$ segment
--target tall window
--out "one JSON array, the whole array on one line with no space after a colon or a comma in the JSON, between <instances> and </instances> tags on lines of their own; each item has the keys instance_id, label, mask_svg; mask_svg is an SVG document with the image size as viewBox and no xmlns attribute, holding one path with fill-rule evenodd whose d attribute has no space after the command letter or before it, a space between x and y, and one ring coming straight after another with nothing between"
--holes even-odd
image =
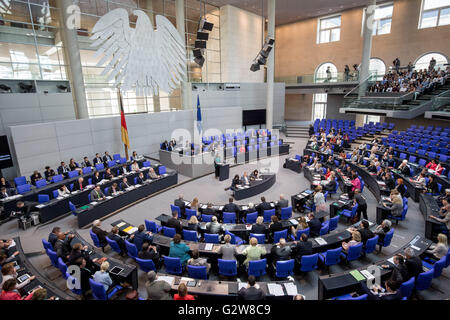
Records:
<instances>
[{"instance_id":1,"label":"tall window","mask_svg":"<svg viewBox=\"0 0 450 320\"><path fill-rule=\"evenodd\" d=\"M381 80L385 74L386 72L386 66L384 62L380 59L376 58L371 58L370 61L369 68L369 72L376 75L377 80Z\"/></svg>"},{"instance_id":2,"label":"tall window","mask_svg":"<svg viewBox=\"0 0 450 320\"><path fill-rule=\"evenodd\" d=\"M433 58L437 61L436 62L435 68L440 68L442 69L446 67L443 65L448 63L448 62L447 58L443 55L439 53L429 53L420 57L415 63L415 70L429 69L430 62Z\"/></svg>"},{"instance_id":3,"label":"tall window","mask_svg":"<svg viewBox=\"0 0 450 320\"><path fill-rule=\"evenodd\" d=\"M315 76L315 81L316 83L327 82L336 82L337 80L337 69L335 65L331 63L327 62L320 65L316 71Z\"/></svg>"},{"instance_id":4,"label":"tall window","mask_svg":"<svg viewBox=\"0 0 450 320\"><path fill-rule=\"evenodd\" d=\"M312 120L318 119L322 119L326 117L327 98L327 94L325 93L321 93L319 94L314 94L313 97L313 105Z\"/></svg>"},{"instance_id":5,"label":"tall window","mask_svg":"<svg viewBox=\"0 0 450 320\"><path fill-rule=\"evenodd\" d=\"M423 0L422 2L421 19L420 17L419 29L446 25L450 25L450 0Z\"/></svg>"},{"instance_id":6,"label":"tall window","mask_svg":"<svg viewBox=\"0 0 450 320\"><path fill-rule=\"evenodd\" d=\"M341 16L340 14L335 16L329 17L319 19L319 27L317 39L317 43L326 43L330 42L339 41L340 39Z\"/></svg>"},{"instance_id":7,"label":"tall window","mask_svg":"<svg viewBox=\"0 0 450 320\"><path fill-rule=\"evenodd\" d=\"M393 9L393 4L386 4L388 5L383 5L377 6L376 10L375 11L373 25L373 29L372 34L374 35L378 35L389 34L391 30L392 19Z\"/></svg>"}]
</instances>

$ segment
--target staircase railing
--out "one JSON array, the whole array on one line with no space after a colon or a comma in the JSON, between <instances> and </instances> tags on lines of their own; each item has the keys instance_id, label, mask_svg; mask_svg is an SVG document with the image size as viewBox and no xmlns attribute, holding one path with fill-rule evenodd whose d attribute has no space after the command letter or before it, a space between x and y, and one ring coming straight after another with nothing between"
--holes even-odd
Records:
<instances>
[{"instance_id":1,"label":"staircase railing","mask_svg":"<svg viewBox=\"0 0 450 320\"><path fill-rule=\"evenodd\" d=\"M433 100L432 110L434 111L438 111L441 107L447 104L450 104L450 90L448 90L444 92L435 97Z\"/></svg>"}]
</instances>

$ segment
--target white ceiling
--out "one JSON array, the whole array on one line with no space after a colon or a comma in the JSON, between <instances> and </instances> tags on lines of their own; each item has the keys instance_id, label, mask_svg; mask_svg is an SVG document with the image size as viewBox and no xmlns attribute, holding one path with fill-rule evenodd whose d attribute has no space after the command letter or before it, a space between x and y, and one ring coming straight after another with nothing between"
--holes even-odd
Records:
<instances>
[{"instance_id":1,"label":"white ceiling","mask_svg":"<svg viewBox=\"0 0 450 320\"><path fill-rule=\"evenodd\" d=\"M366 6L371 1L367 0L277 0L276 7L276 25L286 24L297 21L331 14L354 8ZM248 11L267 17L267 0L206 0L206 2L219 7L229 4ZM378 3L389 2L386 0L381 0L376 2Z\"/></svg>"}]
</instances>

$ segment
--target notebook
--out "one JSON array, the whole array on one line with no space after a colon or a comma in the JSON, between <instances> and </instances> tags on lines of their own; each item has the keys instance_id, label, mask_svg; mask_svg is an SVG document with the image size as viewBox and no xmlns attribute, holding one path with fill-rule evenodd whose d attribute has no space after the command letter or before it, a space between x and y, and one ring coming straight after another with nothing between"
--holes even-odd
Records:
<instances>
[{"instance_id":1,"label":"notebook","mask_svg":"<svg viewBox=\"0 0 450 320\"><path fill-rule=\"evenodd\" d=\"M361 281L367 279L357 270L352 270L354 271L350 271L350 273L357 281Z\"/></svg>"}]
</instances>

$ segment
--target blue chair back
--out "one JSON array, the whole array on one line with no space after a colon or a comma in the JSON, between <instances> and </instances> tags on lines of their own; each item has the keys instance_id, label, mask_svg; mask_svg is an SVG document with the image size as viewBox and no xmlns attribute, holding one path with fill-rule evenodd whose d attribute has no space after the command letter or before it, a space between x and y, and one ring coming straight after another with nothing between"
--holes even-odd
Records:
<instances>
[{"instance_id":1,"label":"blue chair back","mask_svg":"<svg viewBox=\"0 0 450 320\"><path fill-rule=\"evenodd\" d=\"M145 272L154 271L156 272L156 267L152 259L143 259L137 258L135 259L138 264L140 269Z\"/></svg>"},{"instance_id":2,"label":"blue chair back","mask_svg":"<svg viewBox=\"0 0 450 320\"><path fill-rule=\"evenodd\" d=\"M189 241L197 242L198 240L197 233L196 231L188 230L183 230L183 236L184 240Z\"/></svg>"},{"instance_id":3,"label":"blue chair back","mask_svg":"<svg viewBox=\"0 0 450 320\"><path fill-rule=\"evenodd\" d=\"M415 280L415 279L416 278L412 277L407 281L403 282L400 287L400 291L402 295L402 297L406 297L408 300L411 295L414 288Z\"/></svg>"},{"instance_id":4,"label":"blue chair back","mask_svg":"<svg viewBox=\"0 0 450 320\"><path fill-rule=\"evenodd\" d=\"M90 230L90 235L93 242L96 247L101 248L103 247L100 242L97 235Z\"/></svg>"},{"instance_id":5,"label":"blue chair back","mask_svg":"<svg viewBox=\"0 0 450 320\"><path fill-rule=\"evenodd\" d=\"M270 209L272 210L264 210L264 222L267 223L271 222L271 218L274 214L275 216L275 209Z\"/></svg>"},{"instance_id":6,"label":"blue chair back","mask_svg":"<svg viewBox=\"0 0 450 320\"><path fill-rule=\"evenodd\" d=\"M45 203L49 201L50 201L50 199L49 195L45 194L38 194L38 202L41 203Z\"/></svg>"},{"instance_id":7,"label":"blue chair back","mask_svg":"<svg viewBox=\"0 0 450 320\"><path fill-rule=\"evenodd\" d=\"M219 235L217 234L209 234L205 233L204 235L204 239L206 243L210 243L217 244L219 243Z\"/></svg>"},{"instance_id":8,"label":"blue chair back","mask_svg":"<svg viewBox=\"0 0 450 320\"><path fill-rule=\"evenodd\" d=\"M264 244L265 242L265 235L263 234L256 234L250 233L250 238L256 238L258 242L258 244Z\"/></svg>"},{"instance_id":9,"label":"blue chair back","mask_svg":"<svg viewBox=\"0 0 450 320\"><path fill-rule=\"evenodd\" d=\"M137 259L138 257L138 251L136 245L132 243L127 240L125 240L125 244L127 251L128 256L132 257L133 259Z\"/></svg>"},{"instance_id":10,"label":"blue chair back","mask_svg":"<svg viewBox=\"0 0 450 320\"><path fill-rule=\"evenodd\" d=\"M248 271L248 275L252 275L256 277L259 277L266 274L266 269L267 259L260 259L262 260L257 260L249 261Z\"/></svg>"},{"instance_id":11,"label":"blue chair back","mask_svg":"<svg viewBox=\"0 0 450 320\"><path fill-rule=\"evenodd\" d=\"M219 273L221 275L226 276L230 276L230 277L238 275L237 274L237 264L236 260L228 260L218 259Z\"/></svg>"},{"instance_id":12,"label":"blue chair back","mask_svg":"<svg viewBox=\"0 0 450 320\"><path fill-rule=\"evenodd\" d=\"M367 254L369 254L375 251L376 247L376 245L378 242L379 236L377 235L372 238L368 239L365 246L364 251Z\"/></svg>"},{"instance_id":13,"label":"blue chair back","mask_svg":"<svg viewBox=\"0 0 450 320\"><path fill-rule=\"evenodd\" d=\"M189 220L192 216L196 216L197 215L197 211L192 209L188 209L186 208L185 210L186 220Z\"/></svg>"},{"instance_id":14,"label":"blue chair back","mask_svg":"<svg viewBox=\"0 0 450 320\"><path fill-rule=\"evenodd\" d=\"M66 277L67 271L67 266L64 262L59 256L58 258L58 268L62 274L63 278L66 279L67 279L67 275Z\"/></svg>"},{"instance_id":15,"label":"blue chair back","mask_svg":"<svg viewBox=\"0 0 450 320\"><path fill-rule=\"evenodd\" d=\"M355 297L350 296L352 295L345 295L345 296L341 298L337 298L336 300L367 300L368 296L367 294L365 294Z\"/></svg>"},{"instance_id":16,"label":"blue chair back","mask_svg":"<svg viewBox=\"0 0 450 320\"><path fill-rule=\"evenodd\" d=\"M210 215L202 214L201 216L202 222L211 222L212 218L212 215Z\"/></svg>"},{"instance_id":17,"label":"blue chair back","mask_svg":"<svg viewBox=\"0 0 450 320\"><path fill-rule=\"evenodd\" d=\"M16 187L17 191L19 194L23 194L30 191L31 190L31 186L28 184L24 184L20 185Z\"/></svg>"},{"instance_id":18,"label":"blue chair back","mask_svg":"<svg viewBox=\"0 0 450 320\"><path fill-rule=\"evenodd\" d=\"M450 264L450 248L447 253L446 258L445 268L447 268Z\"/></svg>"},{"instance_id":19,"label":"blue chair back","mask_svg":"<svg viewBox=\"0 0 450 320\"><path fill-rule=\"evenodd\" d=\"M320 228L320 232L319 234L320 236L328 234L329 230L329 223L323 223L322 226L321 230Z\"/></svg>"},{"instance_id":20,"label":"blue chair back","mask_svg":"<svg viewBox=\"0 0 450 320\"><path fill-rule=\"evenodd\" d=\"M430 269L430 270L419 274L417 278L416 285L416 290L420 291L428 289L431 285L433 277L434 271L434 269Z\"/></svg>"},{"instance_id":21,"label":"blue chair back","mask_svg":"<svg viewBox=\"0 0 450 320\"><path fill-rule=\"evenodd\" d=\"M42 180L38 180L34 183L36 183L36 188L41 188L47 185L47 181L44 179L40 179Z\"/></svg>"},{"instance_id":22,"label":"blue chair back","mask_svg":"<svg viewBox=\"0 0 450 320\"><path fill-rule=\"evenodd\" d=\"M73 178L79 175L79 172L76 170L72 170L74 171L70 171L68 174L68 178Z\"/></svg>"},{"instance_id":23,"label":"blue chair back","mask_svg":"<svg viewBox=\"0 0 450 320\"><path fill-rule=\"evenodd\" d=\"M52 191L53 197L53 198L57 198L59 195L58 190L54 190Z\"/></svg>"},{"instance_id":24,"label":"blue chair back","mask_svg":"<svg viewBox=\"0 0 450 320\"><path fill-rule=\"evenodd\" d=\"M340 262L340 255L342 251L342 248L340 247L336 249L330 249L326 251L325 256L325 265L329 266L337 264Z\"/></svg>"},{"instance_id":25,"label":"blue chair back","mask_svg":"<svg viewBox=\"0 0 450 320\"><path fill-rule=\"evenodd\" d=\"M254 213L248 213L246 216L246 223L248 224L252 224L256 223L256 220L258 216L258 213L256 212L252 212Z\"/></svg>"},{"instance_id":26,"label":"blue chair back","mask_svg":"<svg viewBox=\"0 0 450 320\"><path fill-rule=\"evenodd\" d=\"M69 202L69 206L70 210L75 217L77 214L75 205L70 201Z\"/></svg>"},{"instance_id":27,"label":"blue chair back","mask_svg":"<svg viewBox=\"0 0 450 320\"><path fill-rule=\"evenodd\" d=\"M317 254L310 255L306 255L302 256L300 267L300 271L305 272L313 271L313 270L317 269L317 264L319 255L316 253Z\"/></svg>"},{"instance_id":28,"label":"blue chair back","mask_svg":"<svg viewBox=\"0 0 450 320\"><path fill-rule=\"evenodd\" d=\"M166 172L166 167L164 166L159 166L158 169L158 174L161 175L165 174Z\"/></svg>"},{"instance_id":29,"label":"blue chair back","mask_svg":"<svg viewBox=\"0 0 450 320\"><path fill-rule=\"evenodd\" d=\"M120 160L121 157L120 154L113 154L113 160L117 161Z\"/></svg>"},{"instance_id":30,"label":"blue chair back","mask_svg":"<svg viewBox=\"0 0 450 320\"><path fill-rule=\"evenodd\" d=\"M145 222L146 230L151 232L154 233L158 233L160 230L157 225L154 221L150 221L146 219L145 218Z\"/></svg>"},{"instance_id":31,"label":"blue chair back","mask_svg":"<svg viewBox=\"0 0 450 320\"><path fill-rule=\"evenodd\" d=\"M151 162L149 161L144 161L142 165L144 165L142 166L147 168L151 166Z\"/></svg>"},{"instance_id":32,"label":"blue chair back","mask_svg":"<svg viewBox=\"0 0 450 320\"><path fill-rule=\"evenodd\" d=\"M103 163L97 163L95 166L96 170L99 171L104 169L105 168Z\"/></svg>"},{"instance_id":33,"label":"blue chair back","mask_svg":"<svg viewBox=\"0 0 450 320\"><path fill-rule=\"evenodd\" d=\"M73 293L78 295L82 295L82 290L80 289L75 288L75 285L77 281L75 278L68 273L66 271L66 277L67 283L73 284L72 285L71 289L70 289Z\"/></svg>"},{"instance_id":34,"label":"blue chair back","mask_svg":"<svg viewBox=\"0 0 450 320\"><path fill-rule=\"evenodd\" d=\"M384 240L382 244L383 247L385 247L389 246L393 237L394 232L394 228L393 228L385 235Z\"/></svg>"},{"instance_id":35,"label":"blue chair back","mask_svg":"<svg viewBox=\"0 0 450 320\"><path fill-rule=\"evenodd\" d=\"M114 251L120 254L122 251L117 242L116 241L111 239L107 236L106 235L106 239L108 243L113 250Z\"/></svg>"},{"instance_id":36,"label":"blue chair back","mask_svg":"<svg viewBox=\"0 0 450 320\"><path fill-rule=\"evenodd\" d=\"M163 226L163 235L168 237L172 238L174 237L176 233L176 229L174 228Z\"/></svg>"},{"instance_id":37,"label":"blue chair back","mask_svg":"<svg viewBox=\"0 0 450 320\"><path fill-rule=\"evenodd\" d=\"M92 296L93 296L95 300L108 300L107 297L107 295L104 287L103 284L98 283L93 280L94 279L89 279L89 283L92 291Z\"/></svg>"},{"instance_id":38,"label":"blue chair back","mask_svg":"<svg viewBox=\"0 0 450 320\"><path fill-rule=\"evenodd\" d=\"M196 266L188 265L187 268L188 273L189 277L196 279L208 280L207 279L207 270L206 266Z\"/></svg>"},{"instance_id":39,"label":"blue chair back","mask_svg":"<svg viewBox=\"0 0 450 320\"><path fill-rule=\"evenodd\" d=\"M329 232L333 231L334 230L338 227L339 217L340 216L336 216L332 218L329 221Z\"/></svg>"},{"instance_id":40,"label":"blue chair back","mask_svg":"<svg viewBox=\"0 0 450 320\"><path fill-rule=\"evenodd\" d=\"M281 208L281 220L287 220L291 218L292 216L292 208L290 205L289 207Z\"/></svg>"},{"instance_id":41,"label":"blue chair back","mask_svg":"<svg viewBox=\"0 0 450 320\"><path fill-rule=\"evenodd\" d=\"M55 251L48 249L47 248L46 252L50 259L51 263L54 267L59 268L58 261L58 257Z\"/></svg>"},{"instance_id":42,"label":"blue chair back","mask_svg":"<svg viewBox=\"0 0 450 320\"><path fill-rule=\"evenodd\" d=\"M42 243L45 250L49 249L53 251L54 251L52 244L44 239L42 239Z\"/></svg>"},{"instance_id":43,"label":"blue chair back","mask_svg":"<svg viewBox=\"0 0 450 320\"><path fill-rule=\"evenodd\" d=\"M178 217L181 218L181 211L180 207L170 204L172 205L170 205L171 213L175 211L178 212Z\"/></svg>"},{"instance_id":44,"label":"blue chair back","mask_svg":"<svg viewBox=\"0 0 450 320\"><path fill-rule=\"evenodd\" d=\"M278 243L281 238L287 239L287 232L288 230L286 229L281 231L275 232L274 233L274 243Z\"/></svg>"},{"instance_id":45,"label":"blue chair back","mask_svg":"<svg viewBox=\"0 0 450 320\"><path fill-rule=\"evenodd\" d=\"M446 257L443 257L433 265L434 272L433 274L433 278L439 278L445 266L446 262Z\"/></svg>"},{"instance_id":46,"label":"blue chair back","mask_svg":"<svg viewBox=\"0 0 450 320\"><path fill-rule=\"evenodd\" d=\"M351 261L359 259L359 258L361 255L362 250L363 246L363 244L362 242L356 245L348 247L347 261Z\"/></svg>"},{"instance_id":47,"label":"blue chair back","mask_svg":"<svg viewBox=\"0 0 450 320\"><path fill-rule=\"evenodd\" d=\"M294 264L295 260L293 259L289 259L291 260L283 261L277 261L276 266L276 274L275 274L277 278L285 278L291 275L293 275Z\"/></svg>"},{"instance_id":48,"label":"blue chair back","mask_svg":"<svg viewBox=\"0 0 450 320\"><path fill-rule=\"evenodd\" d=\"M20 176L22 177L18 177L14 178L14 181L16 188L19 186L26 184L27 184L27 181L25 176Z\"/></svg>"},{"instance_id":49,"label":"blue chair back","mask_svg":"<svg viewBox=\"0 0 450 320\"><path fill-rule=\"evenodd\" d=\"M163 256L165 268L167 273L171 274L180 275L182 274L182 267L180 258L174 257Z\"/></svg>"},{"instance_id":50,"label":"blue chair back","mask_svg":"<svg viewBox=\"0 0 450 320\"><path fill-rule=\"evenodd\" d=\"M108 160L107 165L109 168L113 167L117 164L116 161L109 161Z\"/></svg>"},{"instance_id":51,"label":"blue chair back","mask_svg":"<svg viewBox=\"0 0 450 320\"><path fill-rule=\"evenodd\" d=\"M82 173L85 174L87 174L92 172L92 168L90 167L85 167L82 169Z\"/></svg>"},{"instance_id":52,"label":"blue chair back","mask_svg":"<svg viewBox=\"0 0 450 320\"><path fill-rule=\"evenodd\" d=\"M235 212L229 213L231 212L223 212L223 222L226 223L235 224L236 222L236 214Z\"/></svg>"}]
</instances>

